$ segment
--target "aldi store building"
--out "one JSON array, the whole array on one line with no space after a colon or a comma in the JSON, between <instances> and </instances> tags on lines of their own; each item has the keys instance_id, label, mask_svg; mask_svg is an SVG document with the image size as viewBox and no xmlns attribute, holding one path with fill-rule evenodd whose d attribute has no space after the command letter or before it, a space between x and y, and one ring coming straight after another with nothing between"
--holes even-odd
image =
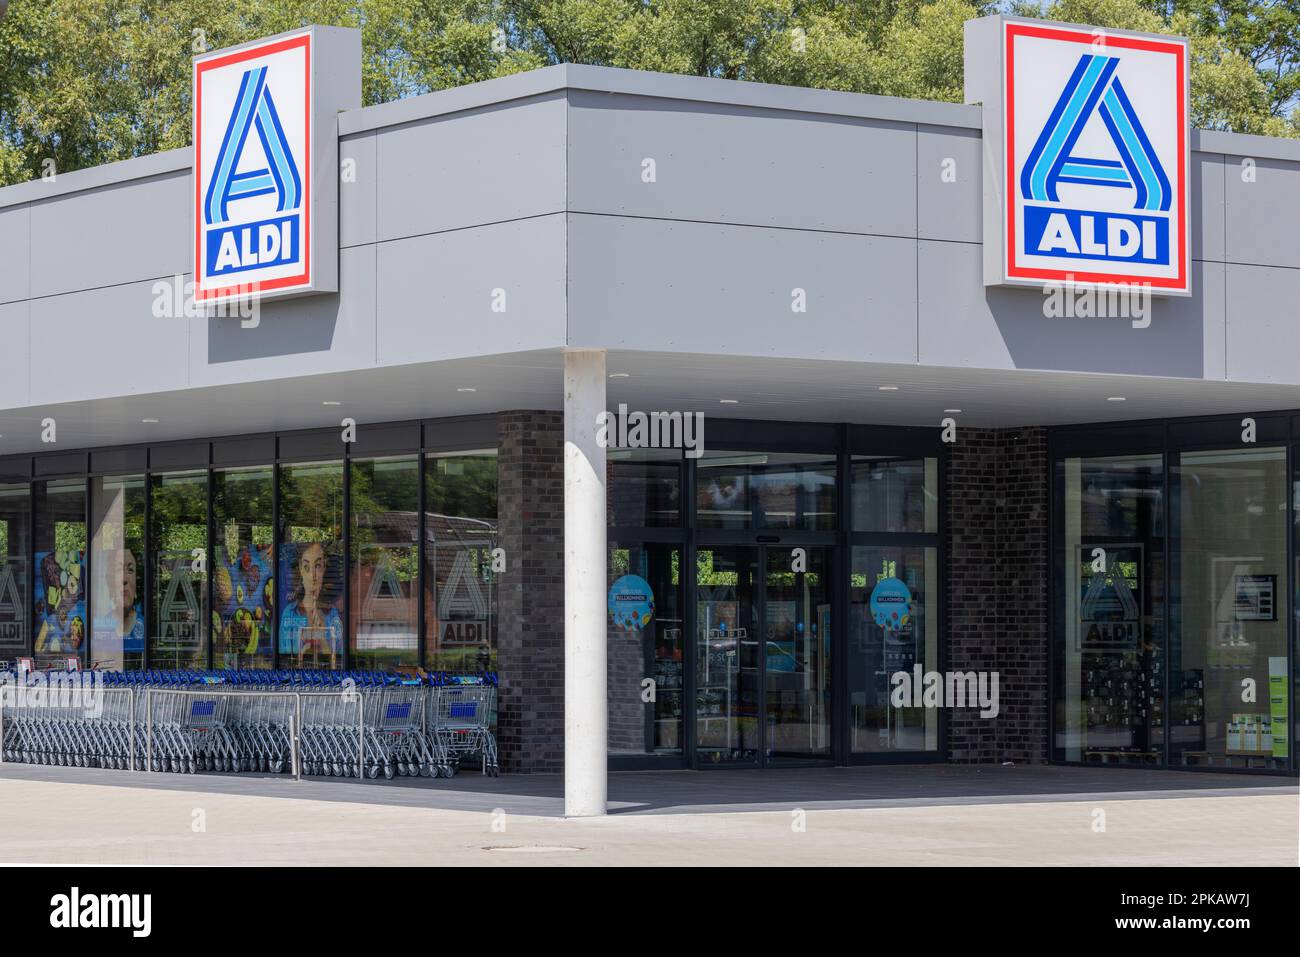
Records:
<instances>
[{"instance_id":1,"label":"aldi store building","mask_svg":"<svg viewBox=\"0 0 1300 957\"><path fill-rule=\"evenodd\" d=\"M316 28L196 60L195 146L0 190L0 658L108 668L274 667L496 670L500 676L499 742L507 771L566 771L570 813L600 813L606 768L747 767L925 761L1075 763L1294 773L1300 459L1300 245L1300 143L1189 129L1183 42L996 17L967 25L967 106L567 65L360 109L360 43L354 31ZM964 673L997 683L997 706L896 695L896 674ZM621 447L600 427L616 411Z\"/></svg>"}]
</instances>

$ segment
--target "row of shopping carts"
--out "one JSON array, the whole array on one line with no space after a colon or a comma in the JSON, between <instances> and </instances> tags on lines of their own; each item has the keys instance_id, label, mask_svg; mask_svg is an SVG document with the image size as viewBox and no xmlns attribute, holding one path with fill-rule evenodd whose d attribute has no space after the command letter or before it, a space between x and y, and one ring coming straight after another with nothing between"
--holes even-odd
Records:
<instances>
[{"instance_id":1,"label":"row of shopping carts","mask_svg":"<svg viewBox=\"0 0 1300 957\"><path fill-rule=\"evenodd\" d=\"M150 679L90 673L31 678L0 671L0 753L5 761L189 773L201 771L283 773L345 777L453 777L466 757L478 755L484 775L499 775L497 747L491 728L496 702L496 683L485 676L456 676L459 680L442 683L346 683L325 687L233 681L210 673L148 673Z\"/></svg>"}]
</instances>

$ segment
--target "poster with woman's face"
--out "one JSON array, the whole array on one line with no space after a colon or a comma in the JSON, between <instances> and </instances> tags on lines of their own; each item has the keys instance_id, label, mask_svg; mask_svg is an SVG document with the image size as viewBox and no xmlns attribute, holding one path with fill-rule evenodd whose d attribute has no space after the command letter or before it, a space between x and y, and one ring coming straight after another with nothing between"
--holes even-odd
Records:
<instances>
[{"instance_id":1,"label":"poster with woman's face","mask_svg":"<svg viewBox=\"0 0 1300 957\"><path fill-rule=\"evenodd\" d=\"M130 549L114 549L104 551L96 566L95 617L91 648L94 665L105 669L120 670L125 666L125 655L142 655L144 650L144 619L141 602L141 586L138 555Z\"/></svg>"},{"instance_id":2,"label":"poster with woman's face","mask_svg":"<svg viewBox=\"0 0 1300 957\"><path fill-rule=\"evenodd\" d=\"M334 543L308 542L285 546L281 564L281 592L279 644L280 655L294 656L302 667L342 667L343 629L339 603L342 597L342 566Z\"/></svg>"},{"instance_id":3,"label":"poster with woman's face","mask_svg":"<svg viewBox=\"0 0 1300 957\"><path fill-rule=\"evenodd\" d=\"M80 550L40 551L36 553L36 569L34 599L35 652L39 654L61 654L70 656L80 654L85 644L85 596L83 587L84 553Z\"/></svg>"},{"instance_id":4,"label":"poster with woman's face","mask_svg":"<svg viewBox=\"0 0 1300 957\"><path fill-rule=\"evenodd\" d=\"M274 605L274 581L271 545L237 544L237 536L227 533L227 547L217 549L216 566L213 571L213 617L215 658L225 667L234 667L250 657L270 657L271 616Z\"/></svg>"}]
</instances>

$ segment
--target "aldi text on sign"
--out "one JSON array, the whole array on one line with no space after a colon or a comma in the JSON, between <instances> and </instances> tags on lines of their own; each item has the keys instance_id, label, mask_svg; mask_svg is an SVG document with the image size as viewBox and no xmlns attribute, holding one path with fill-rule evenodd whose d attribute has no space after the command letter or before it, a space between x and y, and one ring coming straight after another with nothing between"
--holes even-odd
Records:
<instances>
[{"instance_id":1,"label":"aldi text on sign","mask_svg":"<svg viewBox=\"0 0 1300 957\"><path fill-rule=\"evenodd\" d=\"M1188 44L1180 38L1114 34L1095 29L1009 20L1003 23L1002 52L1005 141L1005 281L1036 283L1134 284L1173 294L1189 294L1189 219Z\"/></svg>"},{"instance_id":2,"label":"aldi text on sign","mask_svg":"<svg viewBox=\"0 0 1300 957\"><path fill-rule=\"evenodd\" d=\"M217 302L254 294L297 292L313 289L312 177L313 33L305 32L194 59L195 236L194 241L195 300Z\"/></svg>"}]
</instances>

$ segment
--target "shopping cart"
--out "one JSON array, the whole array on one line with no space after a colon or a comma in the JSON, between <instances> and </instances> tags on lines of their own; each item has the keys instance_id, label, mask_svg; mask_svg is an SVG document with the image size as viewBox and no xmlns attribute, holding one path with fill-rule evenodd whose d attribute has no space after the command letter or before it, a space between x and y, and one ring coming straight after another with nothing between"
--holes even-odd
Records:
<instances>
[{"instance_id":1,"label":"shopping cart","mask_svg":"<svg viewBox=\"0 0 1300 957\"><path fill-rule=\"evenodd\" d=\"M480 685L445 685L431 688L428 698L430 713L429 727L431 736L437 743L437 748L446 761L446 769L453 775L458 769L460 760L467 754L481 753L483 775L499 776L499 768L496 740L489 727L496 702L496 687L486 684Z\"/></svg>"},{"instance_id":2,"label":"shopping cart","mask_svg":"<svg viewBox=\"0 0 1300 957\"><path fill-rule=\"evenodd\" d=\"M390 781L395 775L408 776L449 776L445 757L438 745L425 734L424 689L418 686L368 689L361 692L365 700L365 733L369 751L379 757L376 773L367 768L368 775L376 778L379 770Z\"/></svg>"}]
</instances>

